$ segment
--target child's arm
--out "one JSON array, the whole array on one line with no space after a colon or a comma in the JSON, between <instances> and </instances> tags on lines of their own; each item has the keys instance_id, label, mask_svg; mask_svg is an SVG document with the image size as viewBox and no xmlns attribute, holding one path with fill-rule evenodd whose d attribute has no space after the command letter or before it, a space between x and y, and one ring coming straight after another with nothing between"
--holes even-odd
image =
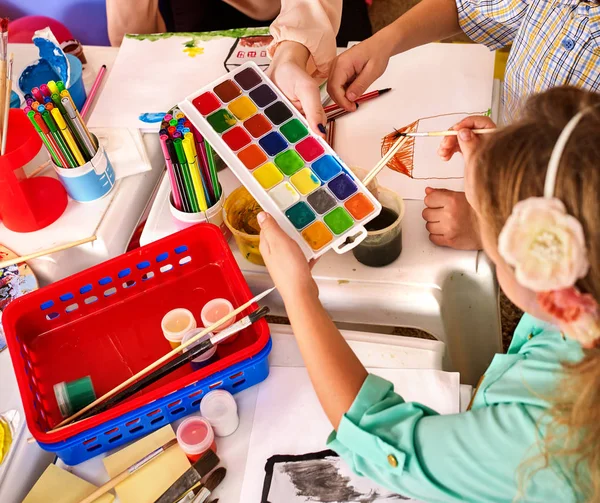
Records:
<instances>
[{"instance_id":1,"label":"child's arm","mask_svg":"<svg viewBox=\"0 0 600 503\"><path fill-rule=\"evenodd\" d=\"M134 2L119 0L107 0L106 3L108 36L112 46L120 46L124 36L127 33L145 34L154 33L161 33L166 31L166 27L159 10L158 0L137 0Z\"/></svg>"},{"instance_id":2,"label":"child's arm","mask_svg":"<svg viewBox=\"0 0 600 503\"><path fill-rule=\"evenodd\" d=\"M286 306L287 312L308 373L320 402L333 427L337 429L342 417L350 408L367 376L367 372L331 320L318 299L318 290L311 276L310 270L305 258L297 244L282 231L273 218L265 213L258 215L261 227L260 250L274 282L277 286Z\"/></svg>"},{"instance_id":3,"label":"child's arm","mask_svg":"<svg viewBox=\"0 0 600 503\"><path fill-rule=\"evenodd\" d=\"M424 44L446 38L461 32L455 0L423 0L394 22L368 39L345 52L337 58L331 70L328 87L329 94L339 104L350 111L354 109L353 101L363 93L384 72L390 57L394 55Z\"/></svg>"}]
</instances>

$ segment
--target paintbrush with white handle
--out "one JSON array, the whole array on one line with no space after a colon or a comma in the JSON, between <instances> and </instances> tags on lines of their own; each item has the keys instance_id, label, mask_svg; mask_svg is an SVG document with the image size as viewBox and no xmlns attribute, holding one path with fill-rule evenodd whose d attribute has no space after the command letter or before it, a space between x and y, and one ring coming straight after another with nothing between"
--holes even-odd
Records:
<instances>
[{"instance_id":1,"label":"paintbrush with white handle","mask_svg":"<svg viewBox=\"0 0 600 503\"><path fill-rule=\"evenodd\" d=\"M458 136L458 130L446 130L444 131L416 132L407 133L403 132L399 132L397 133L399 137L437 137ZM481 135L490 134L496 132L496 128L491 128L487 129L472 129L471 132L475 134Z\"/></svg>"}]
</instances>

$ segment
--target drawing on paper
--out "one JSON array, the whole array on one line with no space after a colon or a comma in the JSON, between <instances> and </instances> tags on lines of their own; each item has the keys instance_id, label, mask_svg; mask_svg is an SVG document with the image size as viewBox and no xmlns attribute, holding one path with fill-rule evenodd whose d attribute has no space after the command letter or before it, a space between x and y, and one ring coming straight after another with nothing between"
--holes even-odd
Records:
<instances>
[{"instance_id":1,"label":"drawing on paper","mask_svg":"<svg viewBox=\"0 0 600 503\"><path fill-rule=\"evenodd\" d=\"M270 64L270 60L268 56L267 49L273 38L271 35L254 35L250 36L246 36L235 39L233 44L224 62L225 70L229 72L245 63L249 61L254 61L262 70L266 70Z\"/></svg>"},{"instance_id":2,"label":"drawing on paper","mask_svg":"<svg viewBox=\"0 0 600 503\"><path fill-rule=\"evenodd\" d=\"M184 47L183 52L187 54L188 56L193 58L204 53L204 48L197 45L199 41L196 37L192 37L192 39L183 43Z\"/></svg>"},{"instance_id":3,"label":"drawing on paper","mask_svg":"<svg viewBox=\"0 0 600 503\"><path fill-rule=\"evenodd\" d=\"M387 135L382 139L381 154L383 156L391 149L402 133L411 133L446 130L467 116L476 115L488 115L492 112L489 110L485 112L459 113L451 113L421 118ZM415 151L417 138L413 137L408 137L404 144L388 163L387 167L410 178L422 180L448 179L460 179L465 178L463 174L455 174L450 172L434 176L429 175L425 176L419 176L420 172L423 174L427 173L427 167L415 166ZM419 141L433 148L437 148L440 138L436 144L436 138L419 138Z\"/></svg>"},{"instance_id":4,"label":"drawing on paper","mask_svg":"<svg viewBox=\"0 0 600 503\"><path fill-rule=\"evenodd\" d=\"M383 488L366 478L355 475L339 456L331 450L301 455L277 455L270 457L265 466L266 474L261 503L388 503L404 501L416 501L401 495L395 494Z\"/></svg>"}]
</instances>

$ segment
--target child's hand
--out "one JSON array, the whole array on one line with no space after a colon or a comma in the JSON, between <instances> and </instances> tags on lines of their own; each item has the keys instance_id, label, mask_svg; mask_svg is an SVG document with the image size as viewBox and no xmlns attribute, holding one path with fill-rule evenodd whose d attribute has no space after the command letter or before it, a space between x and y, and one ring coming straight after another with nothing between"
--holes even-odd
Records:
<instances>
[{"instance_id":1,"label":"child's hand","mask_svg":"<svg viewBox=\"0 0 600 503\"><path fill-rule=\"evenodd\" d=\"M381 40L379 35L375 35L346 51L336 58L332 65L328 82L328 93L336 103L348 111L354 111L356 107L354 101L362 95L372 83L384 73L391 55L387 48L391 45Z\"/></svg>"},{"instance_id":2,"label":"child's hand","mask_svg":"<svg viewBox=\"0 0 600 503\"><path fill-rule=\"evenodd\" d=\"M304 295L311 295L318 296L318 288L311 275L311 268L297 243L290 238L279 226L275 220L268 213L262 212L257 217L261 229L260 238L260 251L269 272L285 303L291 301L296 297Z\"/></svg>"},{"instance_id":3,"label":"child's hand","mask_svg":"<svg viewBox=\"0 0 600 503\"><path fill-rule=\"evenodd\" d=\"M427 207L423 210L422 215L427 222L426 227L429 232L429 238L434 244L463 250L478 250L482 249L481 239L476 214L468 202L463 192L457 192L445 189L435 189L427 187L424 201Z\"/></svg>"},{"instance_id":4,"label":"child's hand","mask_svg":"<svg viewBox=\"0 0 600 503\"><path fill-rule=\"evenodd\" d=\"M325 138L325 132L326 116L321 103L320 92L317 83L306 71L306 65L309 55L308 49L297 42L286 41L279 44L267 73L269 76L299 111L303 112L313 132Z\"/></svg>"},{"instance_id":5,"label":"child's hand","mask_svg":"<svg viewBox=\"0 0 600 503\"><path fill-rule=\"evenodd\" d=\"M451 128L453 130L459 131L459 136L450 136L444 137L438 149L438 154L443 160L448 161L455 153L460 152L465 153L461 148L460 140L461 130L482 129L491 129L496 128L496 124L488 117L484 116L470 116L462 120ZM475 140L479 140L476 134L475 136ZM462 135L468 134L466 131Z\"/></svg>"}]
</instances>

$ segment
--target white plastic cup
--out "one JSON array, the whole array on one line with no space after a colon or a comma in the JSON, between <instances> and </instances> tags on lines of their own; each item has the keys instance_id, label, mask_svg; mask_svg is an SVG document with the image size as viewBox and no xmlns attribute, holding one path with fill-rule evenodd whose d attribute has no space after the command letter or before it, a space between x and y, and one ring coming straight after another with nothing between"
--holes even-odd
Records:
<instances>
[{"instance_id":1,"label":"white plastic cup","mask_svg":"<svg viewBox=\"0 0 600 503\"><path fill-rule=\"evenodd\" d=\"M170 211L173 217L184 224L180 227L186 228L198 223L210 223L219 227L226 240L229 240L231 233L224 222L223 211L224 194L222 192L220 199L210 208L208 208L206 212L188 213L180 210L175 207L173 202L172 193L169 193L169 205Z\"/></svg>"},{"instance_id":2,"label":"white plastic cup","mask_svg":"<svg viewBox=\"0 0 600 503\"><path fill-rule=\"evenodd\" d=\"M234 433L237 429L239 425L239 418L237 410L237 405L233 396L227 390L213 390L206 395L202 400L200 406L201 415L209 421L217 437L225 437Z\"/></svg>"},{"instance_id":3,"label":"white plastic cup","mask_svg":"<svg viewBox=\"0 0 600 503\"><path fill-rule=\"evenodd\" d=\"M206 303L201 311L201 319L204 326L208 328L228 314L235 310L231 302L223 298L216 298ZM235 322L235 317L232 318L215 329L214 332L218 332L223 330L231 325Z\"/></svg>"},{"instance_id":4,"label":"white plastic cup","mask_svg":"<svg viewBox=\"0 0 600 503\"><path fill-rule=\"evenodd\" d=\"M193 313L186 309L182 308L178 308L168 312L162 319L161 326L164 336L170 343L173 349L179 347L183 338L189 331L197 328L197 324L195 319Z\"/></svg>"},{"instance_id":5,"label":"white plastic cup","mask_svg":"<svg viewBox=\"0 0 600 503\"><path fill-rule=\"evenodd\" d=\"M201 355L191 361L192 367L197 370L212 363L219 358L216 356L217 348L216 344L215 346ZM199 333L204 329L193 329L195 330L188 331L181 340L181 345ZM205 341L212 337L213 333L208 333L196 342L182 351L187 352L200 343Z\"/></svg>"},{"instance_id":6,"label":"white plastic cup","mask_svg":"<svg viewBox=\"0 0 600 503\"><path fill-rule=\"evenodd\" d=\"M181 422L177 430L176 437L179 445L186 454L189 460L193 463L199 459L206 451L210 449L216 453L215 434L208 420L202 417L196 416L190 416Z\"/></svg>"}]
</instances>

